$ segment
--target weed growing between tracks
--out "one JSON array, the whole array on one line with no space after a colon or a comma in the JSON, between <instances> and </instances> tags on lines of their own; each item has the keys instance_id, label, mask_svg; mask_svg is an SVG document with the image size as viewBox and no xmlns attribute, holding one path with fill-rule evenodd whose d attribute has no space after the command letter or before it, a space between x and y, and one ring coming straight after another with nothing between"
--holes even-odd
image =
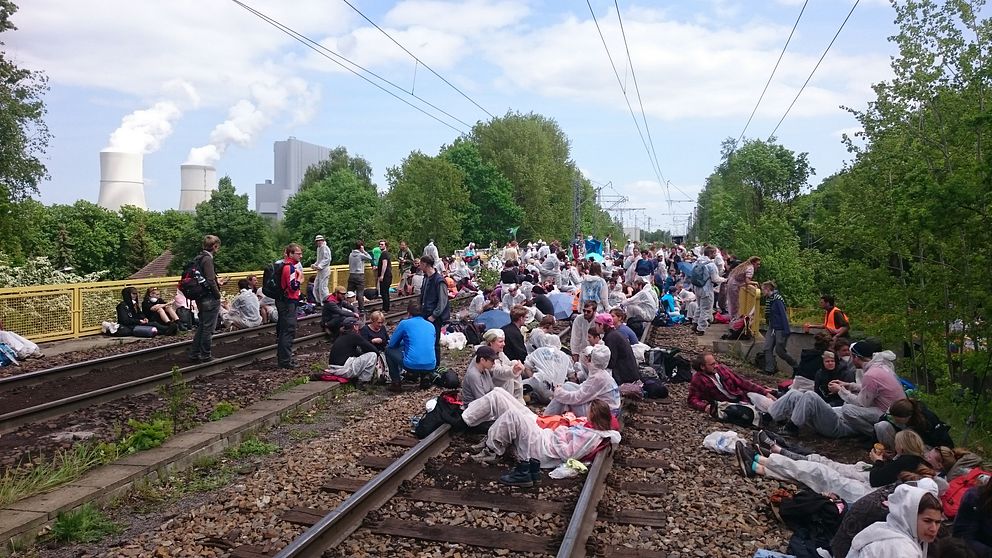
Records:
<instances>
[{"instance_id":1,"label":"weed growing between tracks","mask_svg":"<svg viewBox=\"0 0 992 558\"><path fill-rule=\"evenodd\" d=\"M225 452L226 456L233 459L241 459L245 457L256 455L261 456L270 454L280 450L280 446L276 444L266 442L254 437L245 440L236 447L229 447Z\"/></svg>"},{"instance_id":2,"label":"weed growing between tracks","mask_svg":"<svg viewBox=\"0 0 992 558\"><path fill-rule=\"evenodd\" d=\"M172 382L159 387L158 393L166 401L166 411L173 426L173 433L185 430L195 425L194 417L197 410L195 405L192 401L193 390L184 379L177 365L172 370Z\"/></svg>"},{"instance_id":3,"label":"weed growing between tracks","mask_svg":"<svg viewBox=\"0 0 992 558\"><path fill-rule=\"evenodd\" d=\"M210 421L216 421L231 415L238 410L238 405L226 401L219 401L216 405L208 417Z\"/></svg>"},{"instance_id":4,"label":"weed growing between tracks","mask_svg":"<svg viewBox=\"0 0 992 558\"><path fill-rule=\"evenodd\" d=\"M52 530L49 535L55 541L61 543L93 542L98 541L107 535L118 533L122 530L120 526L106 518L98 509L91 504L86 504L77 509L66 512L59 513L53 525Z\"/></svg>"},{"instance_id":5,"label":"weed growing between tracks","mask_svg":"<svg viewBox=\"0 0 992 558\"><path fill-rule=\"evenodd\" d=\"M58 451L51 461L34 463L19 468L6 471L0 479L0 505L6 505L29 496L74 480L93 467L115 460L119 455L115 446L111 444L79 444L71 449Z\"/></svg>"},{"instance_id":6,"label":"weed growing between tracks","mask_svg":"<svg viewBox=\"0 0 992 558\"><path fill-rule=\"evenodd\" d=\"M281 384L275 391L277 393L286 391L296 386L310 382L309 381L309 376L299 376Z\"/></svg>"}]
</instances>

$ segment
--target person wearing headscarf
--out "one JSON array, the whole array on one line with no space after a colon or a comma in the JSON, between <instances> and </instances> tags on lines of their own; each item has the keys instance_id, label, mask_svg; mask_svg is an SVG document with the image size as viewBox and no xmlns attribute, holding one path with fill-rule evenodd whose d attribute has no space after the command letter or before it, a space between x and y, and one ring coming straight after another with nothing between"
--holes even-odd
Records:
<instances>
[{"instance_id":1,"label":"person wearing headscarf","mask_svg":"<svg viewBox=\"0 0 992 558\"><path fill-rule=\"evenodd\" d=\"M613 416L618 416L620 409L620 393L619 388L608 367L611 355L610 349L605 344L600 344L589 348L588 353L584 358L589 375L585 381L580 384L568 382L555 387L552 399L545 410L545 415L558 415L567 412L571 412L577 416L587 416L590 402L597 400L607 403Z\"/></svg>"},{"instance_id":2,"label":"person wearing headscarf","mask_svg":"<svg viewBox=\"0 0 992 558\"><path fill-rule=\"evenodd\" d=\"M521 376L525 366L519 361L511 361L503 352L506 344L505 333L502 329L493 328L486 331L483 335L484 344L492 348L496 353L496 360L491 372L493 386L502 388L519 400L523 403L523 386Z\"/></svg>"}]
</instances>

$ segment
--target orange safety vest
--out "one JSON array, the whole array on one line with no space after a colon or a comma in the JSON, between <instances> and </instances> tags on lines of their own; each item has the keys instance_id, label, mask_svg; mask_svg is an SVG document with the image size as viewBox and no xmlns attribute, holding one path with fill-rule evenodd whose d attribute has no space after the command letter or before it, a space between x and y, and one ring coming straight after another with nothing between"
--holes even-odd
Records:
<instances>
[{"instance_id":1,"label":"orange safety vest","mask_svg":"<svg viewBox=\"0 0 992 558\"><path fill-rule=\"evenodd\" d=\"M836 313L840 313L844 318L846 322L847 316L836 307L834 307L829 311L825 314L824 323L825 328L833 329L837 329L835 318Z\"/></svg>"}]
</instances>

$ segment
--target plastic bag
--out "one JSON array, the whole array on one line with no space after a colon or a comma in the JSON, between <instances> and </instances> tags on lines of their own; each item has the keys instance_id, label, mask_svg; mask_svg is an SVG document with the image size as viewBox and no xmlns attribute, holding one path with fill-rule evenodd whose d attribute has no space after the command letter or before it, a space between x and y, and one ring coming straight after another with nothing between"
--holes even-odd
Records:
<instances>
[{"instance_id":1,"label":"plastic bag","mask_svg":"<svg viewBox=\"0 0 992 558\"><path fill-rule=\"evenodd\" d=\"M570 458L549 473L549 477L555 479L573 478L588 471L588 468L582 463L574 458Z\"/></svg>"},{"instance_id":2,"label":"plastic bag","mask_svg":"<svg viewBox=\"0 0 992 558\"><path fill-rule=\"evenodd\" d=\"M454 351L460 351L464 349L467 344L467 338L465 334L461 332L454 332L442 336L440 342L441 346Z\"/></svg>"},{"instance_id":3,"label":"plastic bag","mask_svg":"<svg viewBox=\"0 0 992 558\"><path fill-rule=\"evenodd\" d=\"M736 432L732 431L714 431L705 437L703 443L703 447L717 453L732 454L735 452L735 446L737 442L742 440Z\"/></svg>"}]
</instances>

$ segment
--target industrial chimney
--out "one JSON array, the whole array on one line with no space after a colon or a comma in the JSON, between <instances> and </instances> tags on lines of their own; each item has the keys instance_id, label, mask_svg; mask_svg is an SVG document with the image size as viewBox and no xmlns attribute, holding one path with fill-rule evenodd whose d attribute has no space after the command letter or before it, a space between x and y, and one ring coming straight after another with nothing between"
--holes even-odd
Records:
<instances>
[{"instance_id":1,"label":"industrial chimney","mask_svg":"<svg viewBox=\"0 0 992 558\"><path fill-rule=\"evenodd\" d=\"M209 200L212 191L217 189L217 183L216 169L212 166L189 164L185 164L180 166L181 178L181 194L179 206L179 211L194 211L199 203Z\"/></svg>"},{"instance_id":2,"label":"industrial chimney","mask_svg":"<svg viewBox=\"0 0 992 558\"><path fill-rule=\"evenodd\" d=\"M115 151L100 151L101 178L98 205L107 209L115 211L126 205L131 205L142 209L146 209L143 179L143 155L138 153Z\"/></svg>"}]
</instances>

